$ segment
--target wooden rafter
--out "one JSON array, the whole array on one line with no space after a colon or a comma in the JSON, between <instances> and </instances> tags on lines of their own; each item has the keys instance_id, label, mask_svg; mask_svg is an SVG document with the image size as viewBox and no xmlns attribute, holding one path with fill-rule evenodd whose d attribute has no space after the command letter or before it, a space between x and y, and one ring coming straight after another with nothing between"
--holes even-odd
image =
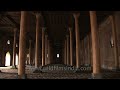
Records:
<instances>
[{"instance_id":1,"label":"wooden rafter","mask_svg":"<svg viewBox=\"0 0 120 90\"><path fill-rule=\"evenodd\" d=\"M12 22L15 27L19 28L20 25L17 23L16 22L10 15L6 15L7 18Z\"/></svg>"}]
</instances>

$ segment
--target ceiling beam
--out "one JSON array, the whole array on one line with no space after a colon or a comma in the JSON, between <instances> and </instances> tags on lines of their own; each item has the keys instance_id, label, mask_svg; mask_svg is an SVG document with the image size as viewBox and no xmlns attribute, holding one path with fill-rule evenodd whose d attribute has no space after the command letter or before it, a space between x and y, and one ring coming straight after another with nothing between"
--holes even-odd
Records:
<instances>
[{"instance_id":1,"label":"ceiling beam","mask_svg":"<svg viewBox=\"0 0 120 90\"><path fill-rule=\"evenodd\" d=\"M14 27L12 25L8 24L0 24L0 27Z\"/></svg>"},{"instance_id":2,"label":"ceiling beam","mask_svg":"<svg viewBox=\"0 0 120 90\"><path fill-rule=\"evenodd\" d=\"M20 25L17 23L16 22L10 15L5 15L13 24L15 27L20 28Z\"/></svg>"}]
</instances>

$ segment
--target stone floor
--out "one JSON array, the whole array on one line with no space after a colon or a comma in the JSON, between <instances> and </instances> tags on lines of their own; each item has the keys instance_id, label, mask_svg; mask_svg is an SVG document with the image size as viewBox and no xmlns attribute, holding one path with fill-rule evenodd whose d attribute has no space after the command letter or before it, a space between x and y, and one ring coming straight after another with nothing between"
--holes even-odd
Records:
<instances>
[{"instance_id":1,"label":"stone floor","mask_svg":"<svg viewBox=\"0 0 120 90\"><path fill-rule=\"evenodd\" d=\"M44 68L49 66L46 66L43 68L41 69L40 67L39 70L42 70L42 73L33 73L34 69L35 71L34 66L31 66L27 65L26 68L27 79L90 79L91 75L91 73L89 72L83 72L75 73L75 71L73 70L63 70L63 68L59 69L60 70L54 69L48 70L48 68ZM11 67L2 68L0 67L1 72L0 73L0 79L17 79L17 71L19 70L15 69L11 69ZM120 79L120 72L118 72L105 70L102 72L103 78L104 79ZM67 66L61 65L54 65L57 66L65 67ZM52 64L51 66L53 66Z\"/></svg>"}]
</instances>

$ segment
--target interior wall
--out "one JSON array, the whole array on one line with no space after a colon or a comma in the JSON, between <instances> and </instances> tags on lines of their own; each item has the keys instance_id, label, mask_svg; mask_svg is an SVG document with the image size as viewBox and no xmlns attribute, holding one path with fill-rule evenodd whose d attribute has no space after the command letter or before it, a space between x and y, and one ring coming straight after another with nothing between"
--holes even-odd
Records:
<instances>
[{"instance_id":1,"label":"interior wall","mask_svg":"<svg viewBox=\"0 0 120 90\"><path fill-rule=\"evenodd\" d=\"M110 18L108 17L99 27L99 40L100 44L99 42L100 48L100 52L101 66L103 68L110 69L114 69L115 67L114 51L114 49L111 44L112 36L112 24Z\"/></svg>"},{"instance_id":2,"label":"interior wall","mask_svg":"<svg viewBox=\"0 0 120 90\"><path fill-rule=\"evenodd\" d=\"M91 40L91 35L89 33L84 39L80 41L80 57L81 65L83 65L90 66L91 64L91 42L90 38Z\"/></svg>"},{"instance_id":3,"label":"interior wall","mask_svg":"<svg viewBox=\"0 0 120 90\"><path fill-rule=\"evenodd\" d=\"M116 22L115 26L116 24L116 29L117 41L118 51L118 55L119 59L118 57L119 61L119 66L120 64L120 11L116 11L114 15L115 19L115 24Z\"/></svg>"}]
</instances>

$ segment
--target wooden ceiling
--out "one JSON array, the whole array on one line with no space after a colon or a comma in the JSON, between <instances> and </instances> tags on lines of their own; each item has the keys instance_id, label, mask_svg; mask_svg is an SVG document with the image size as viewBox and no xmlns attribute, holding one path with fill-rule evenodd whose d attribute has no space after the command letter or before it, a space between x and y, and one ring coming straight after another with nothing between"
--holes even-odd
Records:
<instances>
[{"instance_id":1,"label":"wooden ceiling","mask_svg":"<svg viewBox=\"0 0 120 90\"><path fill-rule=\"evenodd\" d=\"M42 13L44 21L44 24L47 29L47 34L48 32L49 37L54 44L55 42L55 45L63 46L59 43L61 43L64 41L65 37L65 36L68 32L68 27L73 27L73 32L74 30L74 19L72 13L76 11L43 11L40 13ZM7 12L7 11L5 12L1 12L0 15L0 31L1 33L5 32L3 33L7 33L12 36L13 36L13 28L16 27L18 28L18 36L19 38L20 22L20 15L21 15L20 11ZM80 28L80 38L83 39L86 35L87 34L90 32L90 27L89 12L87 11L77 11L80 12L79 24ZM30 25L28 37L29 37L35 41L35 35L36 18L32 11L28 11L30 12ZM97 11L98 23L102 23L101 22L104 18L110 14L114 13L111 11Z\"/></svg>"}]
</instances>

